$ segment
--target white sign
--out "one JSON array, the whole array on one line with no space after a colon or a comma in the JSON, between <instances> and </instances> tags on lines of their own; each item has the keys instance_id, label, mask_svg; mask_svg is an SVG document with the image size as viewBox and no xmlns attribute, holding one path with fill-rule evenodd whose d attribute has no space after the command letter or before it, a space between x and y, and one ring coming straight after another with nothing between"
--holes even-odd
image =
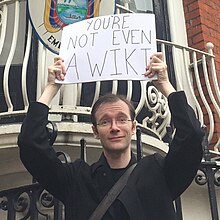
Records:
<instances>
[{"instance_id":1,"label":"white sign","mask_svg":"<svg viewBox=\"0 0 220 220\"><path fill-rule=\"evenodd\" d=\"M67 73L64 81L58 83L77 83L108 80L148 80L144 75L146 66L149 61L151 55L156 52L156 41L155 18L154 14L117 14L119 15L103 16L85 20L69 25L63 29L61 42L60 55L64 60Z\"/></svg>"}]
</instances>

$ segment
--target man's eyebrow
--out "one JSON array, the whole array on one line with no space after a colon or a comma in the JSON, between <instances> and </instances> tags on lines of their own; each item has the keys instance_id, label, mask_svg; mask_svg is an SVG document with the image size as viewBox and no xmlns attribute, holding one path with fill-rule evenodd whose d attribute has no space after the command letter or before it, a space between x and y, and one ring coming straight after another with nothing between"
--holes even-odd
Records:
<instances>
[{"instance_id":1,"label":"man's eyebrow","mask_svg":"<svg viewBox=\"0 0 220 220\"><path fill-rule=\"evenodd\" d=\"M121 112L117 112L119 113L115 116L117 117L124 116L128 117L128 116L125 112L119 111ZM104 114L100 119L101 120L107 118L111 118L108 114Z\"/></svg>"},{"instance_id":2,"label":"man's eyebrow","mask_svg":"<svg viewBox=\"0 0 220 220\"><path fill-rule=\"evenodd\" d=\"M105 115L101 116L99 120L101 120L105 119L110 118L107 114L103 114Z\"/></svg>"},{"instance_id":3,"label":"man's eyebrow","mask_svg":"<svg viewBox=\"0 0 220 220\"><path fill-rule=\"evenodd\" d=\"M127 114L124 112L120 112L119 111L118 116L126 116L127 118Z\"/></svg>"}]
</instances>

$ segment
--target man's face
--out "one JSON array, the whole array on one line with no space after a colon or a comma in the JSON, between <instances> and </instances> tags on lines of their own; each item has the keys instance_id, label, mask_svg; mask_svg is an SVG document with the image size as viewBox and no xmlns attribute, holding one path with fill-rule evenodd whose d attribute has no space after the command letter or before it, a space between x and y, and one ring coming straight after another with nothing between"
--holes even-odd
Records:
<instances>
[{"instance_id":1,"label":"man's face","mask_svg":"<svg viewBox=\"0 0 220 220\"><path fill-rule=\"evenodd\" d=\"M121 153L127 151L125 150L130 150L131 140L132 136L136 130L136 121L131 121L130 113L129 108L126 103L120 100L112 103L103 103L97 110L95 115L97 124L97 127L93 126L93 131L96 137L100 139L102 145L105 152L111 153Z\"/></svg>"}]
</instances>

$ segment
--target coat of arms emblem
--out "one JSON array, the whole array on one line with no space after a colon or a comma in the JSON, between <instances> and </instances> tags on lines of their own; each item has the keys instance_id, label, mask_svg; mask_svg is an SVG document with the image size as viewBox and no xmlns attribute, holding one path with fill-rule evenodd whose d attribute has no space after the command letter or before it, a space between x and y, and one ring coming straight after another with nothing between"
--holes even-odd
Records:
<instances>
[{"instance_id":1,"label":"coat of arms emblem","mask_svg":"<svg viewBox=\"0 0 220 220\"><path fill-rule=\"evenodd\" d=\"M36 0L28 0L28 11L30 16L30 20L32 25L35 30L40 41L50 50L55 53L59 53L60 43L62 31L63 27L67 26L67 25L87 19L99 16L100 15L107 15L114 14L115 8L115 1L111 0Z\"/></svg>"}]
</instances>

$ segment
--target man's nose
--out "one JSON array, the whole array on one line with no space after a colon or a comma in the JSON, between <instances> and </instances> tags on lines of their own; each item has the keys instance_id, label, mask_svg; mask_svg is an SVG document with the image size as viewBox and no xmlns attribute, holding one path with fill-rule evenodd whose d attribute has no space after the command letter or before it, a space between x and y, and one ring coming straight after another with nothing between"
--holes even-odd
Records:
<instances>
[{"instance_id":1,"label":"man's nose","mask_svg":"<svg viewBox=\"0 0 220 220\"><path fill-rule=\"evenodd\" d=\"M109 127L113 130L119 130L119 128L117 124L117 121L116 120L112 120L111 123L111 127Z\"/></svg>"}]
</instances>

